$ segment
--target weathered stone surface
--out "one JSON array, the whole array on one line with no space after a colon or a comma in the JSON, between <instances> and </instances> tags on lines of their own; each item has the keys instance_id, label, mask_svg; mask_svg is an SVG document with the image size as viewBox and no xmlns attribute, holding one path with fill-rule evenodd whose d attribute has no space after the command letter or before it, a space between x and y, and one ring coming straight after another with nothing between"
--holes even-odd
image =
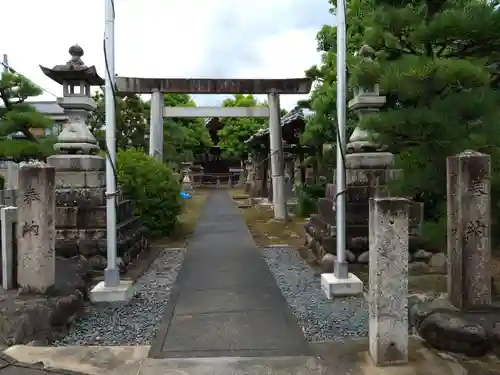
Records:
<instances>
[{"instance_id":1,"label":"weathered stone surface","mask_svg":"<svg viewBox=\"0 0 500 375\"><path fill-rule=\"evenodd\" d=\"M58 188L56 191L56 207L65 206L106 206L106 200L105 193L106 189L103 187L99 188L87 188L83 189L79 188ZM118 193L118 201L123 200L123 196L119 190Z\"/></svg>"},{"instance_id":2,"label":"weathered stone surface","mask_svg":"<svg viewBox=\"0 0 500 375\"><path fill-rule=\"evenodd\" d=\"M407 299L408 289L408 243L409 201L401 198L371 198L370 206L369 236L370 240L369 261L370 265L369 274L369 331L370 353L376 365L385 365L399 363L404 363L408 361L408 303Z\"/></svg>"},{"instance_id":3,"label":"weathered stone surface","mask_svg":"<svg viewBox=\"0 0 500 375\"><path fill-rule=\"evenodd\" d=\"M56 207L56 226L58 229L71 228L87 229L92 228L106 228L106 206L92 206L84 205L82 206L64 206ZM116 212L117 216L117 222L122 222L133 216L133 211L132 202L129 200L123 200L118 203Z\"/></svg>"},{"instance_id":4,"label":"weathered stone surface","mask_svg":"<svg viewBox=\"0 0 500 375\"><path fill-rule=\"evenodd\" d=\"M424 319L419 327L419 333L430 345L436 349L465 354L469 356L481 356L487 353L491 347L486 331L480 324L468 321L460 316L458 313L435 311Z\"/></svg>"},{"instance_id":5,"label":"weathered stone surface","mask_svg":"<svg viewBox=\"0 0 500 375\"><path fill-rule=\"evenodd\" d=\"M364 264L368 264L369 262L370 255L369 251L366 251L359 255L357 259L358 263Z\"/></svg>"},{"instance_id":6,"label":"weathered stone surface","mask_svg":"<svg viewBox=\"0 0 500 375\"><path fill-rule=\"evenodd\" d=\"M55 169L42 164L28 164L21 167L19 172L18 229L17 237L18 257L18 283L21 289L43 293L54 286L55 278L55 197L54 193Z\"/></svg>"},{"instance_id":7,"label":"weathered stone surface","mask_svg":"<svg viewBox=\"0 0 500 375\"><path fill-rule=\"evenodd\" d=\"M346 169L346 182L348 186L352 185L354 186L358 185L365 186L385 186L389 182L397 178L402 174L402 170L388 169Z\"/></svg>"},{"instance_id":8,"label":"weathered stone surface","mask_svg":"<svg viewBox=\"0 0 500 375\"><path fill-rule=\"evenodd\" d=\"M103 157L94 155L75 155L67 154L65 155L54 155L47 158L47 164L53 167L58 171L105 171L105 160Z\"/></svg>"},{"instance_id":9,"label":"weathered stone surface","mask_svg":"<svg viewBox=\"0 0 500 375\"><path fill-rule=\"evenodd\" d=\"M433 254L430 252L420 249L413 254L414 259L417 260L421 260L425 261L430 259L431 258Z\"/></svg>"},{"instance_id":10,"label":"weathered stone surface","mask_svg":"<svg viewBox=\"0 0 500 375\"><path fill-rule=\"evenodd\" d=\"M447 269L447 258L445 254L443 253L435 253L437 254L433 254L429 260L429 267L430 267L440 272L446 273Z\"/></svg>"},{"instance_id":11,"label":"weathered stone surface","mask_svg":"<svg viewBox=\"0 0 500 375\"><path fill-rule=\"evenodd\" d=\"M362 153L355 153L346 155L346 168L351 169L374 169L378 168L383 169L392 168L395 163L395 158L394 154L387 152L364 152Z\"/></svg>"},{"instance_id":12,"label":"weathered stone surface","mask_svg":"<svg viewBox=\"0 0 500 375\"><path fill-rule=\"evenodd\" d=\"M50 342L59 331L72 322L83 312L84 301L90 282L85 259L79 257L71 259L56 258L56 272L55 283L49 294L19 294L17 290L3 291L0 295L0 308L2 312L1 316L0 345L7 345L26 344L33 341Z\"/></svg>"},{"instance_id":13,"label":"weathered stone surface","mask_svg":"<svg viewBox=\"0 0 500 375\"><path fill-rule=\"evenodd\" d=\"M94 171L58 171L56 175L56 186L59 188L97 188L105 186L105 171Z\"/></svg>"},{"instance_id":14,"label":"weathered stone surface","mask_svg":"<svg viewBox=\"0 0 500 375\"><path fill-rule=\"evenodd\" d=\"M334 269L334 263L336 260L336 256L335 256L331 254L325 254L322 258L320 264L323 273L332 273Z\"/></svg>"},{"instance_id":15,"label":"weathered stone surface","mask_svg":"<svg viewBox=\"0 0 500 375\"><path fill-rule=\"evenodd\" d=\"M491 175L490 156L474 151L466 151L447 159L447 200L448 222L448 292L452 303L460 308L486 305L491 302L491 273L490 266L491 244L490 191L490 179Z\"/></svg>"}]
</instances>

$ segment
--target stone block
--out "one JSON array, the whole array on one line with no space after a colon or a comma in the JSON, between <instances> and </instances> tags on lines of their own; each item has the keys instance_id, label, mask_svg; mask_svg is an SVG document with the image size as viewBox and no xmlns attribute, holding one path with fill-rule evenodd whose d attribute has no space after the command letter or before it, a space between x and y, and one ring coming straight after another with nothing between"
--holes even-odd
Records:
<instances>
[{"instance_id":1,"label":"stone block","mask_svg":"<svg viewBox=\"0 0 500 375\"><path fill-rule=\"evenodd\" d=\"M58 171L56 174L56 186L59 188L97 188L105 186L105 171Z\"/></svg>"},{"instance_id":2,"label":"stone block","mask_svg":"<svg viewBox=\"0 0 500 375\"><path fill-rule=\"evenodd\" d=\"M7 206L12 206L16 207L17 205L17 197L18 195L17 190L11 189L2 189L4 190L0 190L0 204Z\"/></svg>"},{"instance_id":3,"label":"stone block","mask_svg":"<svg viewBox=\"0 0 500 375\"><path fill-rule=\"evenodd\" d=\"M56 226L58 229L71 228L87 229L94 228L106 228L106 206L86 206L62 206L56 207ZM132 202L129 200L122 200L117 205L117 222L121 223L133 216L133 211Z\"/></svg>"},{"instance_id":4,"label":"stone block","mask_svg":"<svg viewBox=\"0 0 500 375\"><path fill-rule=\"evenodd\" d=\"M90 188L73 188L58 188L56 191L56 204L58 207L63 206L106 206L106 195L105 197L106 187ZM123 198L122 192L118 191L118 201L121 201Z\"/></svg>"},{"instance_id":5,"label":"stone block","mask_svg":"<svg viewBox=\"0 0 500 375\"><path fill-rule=\"evenodd\" d=\"M389 365L408 362L408 279L409 201L402 198L371 198L370 203L369 242L369 265L369 351L376 365Z\"/></svg>"},{"instance_id":6,"label":"stone block","mask_svg":"<svg viewBox=\"0 0 500 375\"><path fill-rule=\"evenodd\" d=\"M321 286L323 291L329 300L336 296L346 296L359 295L363 293L363 284L361 280L354 275L350 273L346 279L341 279L337 278L334 274L330 273L323 273L321 276Z\"/></svg>"},{"instance_id":7,"label":"stone block","mask_svg":"<svg viewBox=\"0 0 500 375\"><path fill-rule=\"evenodd\" d=\"M18 260L16 234L17 236L17 207L2 207L0 211L1 239L1 255L2 287L6 290L17 287L17 266Z\"/></svg>"},{"instance_id":8,"label":"stone block","mask_svg":"<svg viewBox=\"0 0 500 375\"><path fill-rule=\"evenodd\" d=\"M64 257L69 257L81 254L87 257L98 254L106 254L107 242L106 228L97 228L83 229L74 228L70 229L56 229L56 250L58 255ZM131 217L131 218L117 225L117 241L119 242L133 235L142 227L138 217Z\"/></svg>"},{"instance_id":9,"label":"stone block","mask_svg":"<svg viewBox=\"0 0 500 375\"><path fill-rule=\"evenodd\" d=\"M448 293L451 302L460 309L491 304L491 272L490 268L491 246L490 182L491 172L491 163L489 155L473 151L467 151L447 158L447 178L448 246Z\"/></svg>"},{"instance_id":10,"label":"stone block","mask_svg":"<svg viewBox=\"0 0 500 375\"><path fill-rule=\"evenodd\" d=\"M387 152L366 152L362 153L355 153L346 155L346 161L345 161L347 169L385 169L392 168L395 163L395 157L393 153Z\"/></svg>"},{"instance_id":11,"label":"stone block","mask_svg":"<svg viewBox=\"0 0 500 375\"><path fill-rule=\"evenodd\" d=\"M348 186L352 185L375 186L385 186L389 182L393 180L398 178L402 174L402 170L392 169L346 169L346 183Z\"/></svg>"},{"instance_id":12,"label":"stone block","mask_svg":"<svg viewBox=\"0 0 500 375\"><path fill-rule=\"evenodd\" d=\"M121 280L119 285L115 287L110 287L106 286L104 281L99 283L91 290L90 295L91 301L94 303L127 302L129 302L133 295L134 294L133 281L129 280Z\"/></svg>"},{"instance_id":13,"label":"stone block","mask_svg":"<svg viewBox=\"0 0 500 375\"><path fill-rule=\"evenodd\" d=\"M18 282L20 287L25 290L43 293L47 292L55 284L55 169L42 164L28 164L21 167L19 171L18 228L17 232L18 246Z\"/></svg>"},{"instance_id":14,"label":"stone block","mask_svg":"<svg viewBox=\"0 0 500 375\"><path fill-rule=\"evenodd\" d=\"M66 154L62 155L55 155L51 156L47 159L47 163L58 171L101 171L105 170L105 160L103 157L94 155L83 155L79 154L77 155Z\"/></svg>"}]
</instances>

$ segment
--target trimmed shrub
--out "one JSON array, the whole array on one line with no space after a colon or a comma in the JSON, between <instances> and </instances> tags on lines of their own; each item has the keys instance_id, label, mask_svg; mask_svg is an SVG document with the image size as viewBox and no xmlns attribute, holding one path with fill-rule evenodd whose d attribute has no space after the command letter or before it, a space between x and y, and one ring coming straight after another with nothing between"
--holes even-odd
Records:
<instances>
[{"instance_id":1,"label":"trimmed shrub","mask_svg":"<svg viewBox=\"0 0 500 375\"><path fill-rule=\"evenodd\" d=\"M326 180L322 179L322 181L316 184L306 184L302 186L298 186L296 191L297 199L297 214L302 217L306 217L317 212L317 202L319 198L325 197L326 185Z\"/></svg>"},{"instance_id":2,"label":"trimmed shrub","mask_svg":"<svg viewBox=\"0 0 500 375\"><path fill-rule=\"evenodd\" d=\"M133 201L135 215L140 216L144 225L151 233L153 237L157 237L169 235L178 223L178 217L181 212L182 204L180 196L180 186L169 167L165 164L145 154L142 150L134 149L117 152L117 177L118 183L125 196Z\"/></svg>"}]
</instances>

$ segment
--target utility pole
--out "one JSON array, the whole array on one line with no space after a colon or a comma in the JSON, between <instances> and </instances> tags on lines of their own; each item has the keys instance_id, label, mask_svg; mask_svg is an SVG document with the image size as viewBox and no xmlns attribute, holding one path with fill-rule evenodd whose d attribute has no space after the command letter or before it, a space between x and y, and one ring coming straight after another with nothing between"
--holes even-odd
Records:
<instances>
[{"instance_id":1,"label":"utility pole","mask_svg":"<svg viewBox=\"0 0 500 375\"><path fill-rule=\"evenodd\" d=\"M106 135L106 147L109 154L106 160L106 193L107 197L106 201L107 225L107 267L105 271L105 283L106 287L117 287L120 283L119 269L117 269L116 258L117 237L116 232L116 183L113 171L116 164L116 145L115 132L116 124L114 95L115 77L115 66L114 13L113 0L105 0L105 60L106 64L105 69L105 113Z\"/></svg>"},{"instance_id":2,"label":"utility pole","mask_svg":"<svg viewBox=\"0 0 500 375\"><path fill-rule=\"evenodd\" d=\"M337 260L335 264L335 276L339 279L348 279L348 264L345 258L346 240L346 196L345 192L346 188L345 167L346 139L346 91L347 87L346 60L347 49L346 36L346 5L345 0L338 0L336 12L337 16L337 101L337 142L336 165L336 228L337 250Z\"/></svg>"},{"instance_id":3,"label":"utility pole","mask_svg":"<svg viewBox=\"0 0 500 375\"><path fill-rule=\"evenodd\" d=\"M3 54L3 73L6 73L8 70L8 58L7 54Z\"/></svg>"}]
</instances>

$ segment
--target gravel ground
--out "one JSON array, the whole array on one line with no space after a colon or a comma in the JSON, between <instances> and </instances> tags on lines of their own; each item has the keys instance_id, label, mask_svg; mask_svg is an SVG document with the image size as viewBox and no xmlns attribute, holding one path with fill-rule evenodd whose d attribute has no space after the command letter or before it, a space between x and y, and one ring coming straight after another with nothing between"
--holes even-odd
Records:
<instances>
[{"instance_id":1,"label":"gravel ground","mask_svg":"<svg viewBox=\"0 0 500 375\"><path fill-rule=\"evenodd\" d=\"M321 289L320 276L315 276L314 272L295 250L286 248L265 248L263 254L270 269L274 275L282 292L297 318L307 340L312 341L318 341L341 340L345 338L368 336L368 307L365 298L361 296L337 298L329 301Z\"/></svg>"},{"instance_id":2,"label":"gravel ground","mask_svg":"<svg viewBox=\"0 0 500 375\"><path fill-rule=\"evenodd\" d=\"M170 291L175 281L185 253L185 249L167 249L162 251L149 268L135 283L135 296L129 304L125 305L114 304L98 305L92 305L72 328L66 336L55 343L56 346L75 345L150 345L156 329L159 325L169 298Z\"/></svg>"}]
</instances>

